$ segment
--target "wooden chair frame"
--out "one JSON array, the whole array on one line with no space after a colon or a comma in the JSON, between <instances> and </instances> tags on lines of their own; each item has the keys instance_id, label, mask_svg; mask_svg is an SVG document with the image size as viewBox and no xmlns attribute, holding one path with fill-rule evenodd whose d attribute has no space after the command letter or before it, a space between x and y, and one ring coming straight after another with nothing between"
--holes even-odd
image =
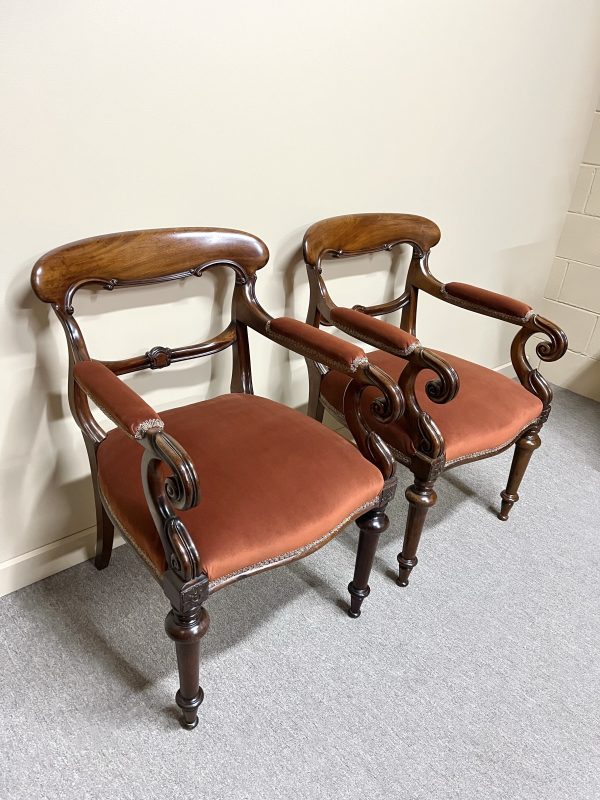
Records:
<instances>
[{"instance_id":1,"label":"wooden chair frame","mask_svg":"<svg viewBox=\"0 0 600 800\"><path fill-rule=\"evenodd\" d=\"M403 413L408 423L415 452L412 456L390 447L396 459L413 471L414 481L406 490L409 509L402 549L398 557L399 569L398 584L407 587L410 573L417 563L417 551L427 511L436 503L435 481L442 472L463 463L489 457L516 446L506 489L501 493L502 503L498 518L506 521L511 508L519 498L518 489L533 451L540 445L539 433L550 413L552 392L546 380L528 361L525 346L531 336L540 335L545 339L536 345L536 353L543 362L551 362L560 359L568 349L567 337L560 328L518 301L464 284L443 284L429 270L430 250L440 239L440 229L430 220L414 215L389 213L348 215L321 220L310 227L304 236L303 249L310 287L310 302L306 323L314 326L333 325L361 341L408 361L398 383L402 396ZM519 327L511 347L511 361L521 385L542 401L542 412L510 441L490 451L450 461L446 460L444 438L431 416L422 409L415 393L415 378L423 369L433 370L436 378L425 385L429 400L439 404L451 402L459 390L459 378L453 367L439 355L422 346L416 338L417 305L420 290L442 301L485 316L502 320ZM329 295L322 272L326 258L343 258L391 250L400 245L409 245L412 253L403 293L392 301L374 306L354 305L352 313L340 313ZM321 395L321 382L328 368L313 359L307 359L310 392L308 414L322 420L324 406L343 422L341 415ZM400 329L378 321L367 324L367 320L398 311L402 311Z\"/></svg>"},{"instance_id":2,"label":"wooden chair frame","mask_svg":"<svg viewBox=\"0 0 600 800\"><path fill-rule=\"evenodd\" d=\"M361 348L350 365L338 353L341 341L321 331L315 340L313 329L301 322L274 320L258 303L255 292L256 274L267 262L270 254L263 242L250 234L227 229L181 228L129 232L91 238L60 247L39 259L32 272L32 287L41 300L50 304L63 326L69 349L69 406L82 432L89 458L95 496L97 529L96 567L103 570L110 561L116 520L99 487L96 451L107 435L90 411L90 398L123 430L143 447L142 476L145 496L159 535L168 568L158 579L171 605L165 624L167 635L175 642L180 680L176 701L182 712L183 727L195 728L203 692L199 685L199 641L208 629L209 619L203 605L212 591L195 545L178 513L200 503L200 482L187 451L166 431L158 415L117 376L145 369L161 369L173 363L233 349L232 392L253 394L251 363L247 331L249 327L289 349L345 372L352 378L354 401L348 404L348 424L365 448L365 455L379 467L386 481L376 506L356 520L361 530L354 578L351 587L353 616L360 614L360 603L369 592L368 579L379 534L389 524L384 510L395 489L394 460L389 450L362 419L359 407L360 396L367 386L378 386L385 399L378 407L379 418L393 420L401 413L400 390L383 371L369 364ZM216 268L231 269L235 276L231 322L219 335L195 345L176 348L155 346L143 355L115 361L92 362L80 328L75 319L73 303L77 291L99 287L109 291L197 276ZM315 547L276 563L259 565L218 584L217 588L304 556L324 545L324 540ZM132 421L127 410L132 404L142 409ZM84 379L84 364L94 381Z\"/></svg>"}]
</instances>

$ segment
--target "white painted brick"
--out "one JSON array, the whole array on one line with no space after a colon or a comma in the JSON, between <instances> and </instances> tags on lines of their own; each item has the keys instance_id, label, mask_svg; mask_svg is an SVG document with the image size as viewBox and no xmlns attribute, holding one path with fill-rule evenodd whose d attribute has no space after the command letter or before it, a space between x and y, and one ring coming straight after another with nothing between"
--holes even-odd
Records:
<instances>
[{"instance_id":1,"label":"white painted brick","mask_svg":"<svg viewBox=\"0 0 600 800\"><path fill-rule=\"evenodd\" d=\"M585 208L585 213L591 215L600 216L600 170L596 170L592 186Z\"/></svg>"},{"instance_id":2,"label":"white painted brick","mask_svg":"<svg viewBox=\"0 0 600 800\"><path fill-rule=\"evenodd\" d=\"M573 260L600 266L600 218L571 213L568 213L559 244L556 256L569 260Z\"/></svg>"},{"instance_id":3,"label":"white painted brick","mask_svg":"<svg viewBox=\"0 0 600 800\"><path fill-rule=\"evenodd\" d=\"M540 371L548 381L600 402L600 361L573 352L569 350L562 359L556 362L540 364Z\"/></svg>"},{"instance_id":4,"label":"white painted brick","mask_svg":"<svg viewBox=\"0 0 600 800\"><path fill-rule=\"evenodd\" d=\"M592 128L583 160L587 163L600 165L600 113L597 112L594 117Z\"/></svg>"},{"instance_id":5,"label":"white painted brick","mask_svg":"<svg viewBox=\"0 0 600 800\"><path fill-rule=\"evenodd\" d=\"M600 268L582 264L570 262L567 271L559 297L559 301L584 309L600 313Z\"/></svg>"},{"instance_id":6,"label":"white painted brick","mask_svg":"<svg viewBox=\"0 0 600 800\"><path fill-rule=\"evenodd\" d=\"M551 270L544 294L545 298L556 300L558 297L566 271L568 263L566 260L559 258L555 258Z\"/></svg>"},{"instance_id":7,"label":"white painted brick","mask_svg":"<svg viewBox=\"0 0 600 800\"><path fill-rule=\"evenodd\" d=\"M550 300L544 300L540 308L540 313L545 317L553 321L563 329L569 339L569 349L576 352L584 352L596 323L597 315L584 310Z\"/></svg>"},{"instance_id":8,"label":"white painted brick","mask_svg":"<svg viewBox=\"0 0 600 800\"><path fill-rule=\"evenodd\" d=\"M587 346L586 350L586 354L595 359L600 359L600 318L597 318L597 322L593 333Z\"/></svg>"},{"instance_id":9,"label":"white painted brick","mask_svg":"<svg viewBox=\"0 0 600 800\"><path fill-rule=\"evenodd\" d=\"M575 212L583 212L588 198L594 177L595 169L590 166L582 165L580 167L570 206L569 210Z\"/></svg>"}]
</instances>

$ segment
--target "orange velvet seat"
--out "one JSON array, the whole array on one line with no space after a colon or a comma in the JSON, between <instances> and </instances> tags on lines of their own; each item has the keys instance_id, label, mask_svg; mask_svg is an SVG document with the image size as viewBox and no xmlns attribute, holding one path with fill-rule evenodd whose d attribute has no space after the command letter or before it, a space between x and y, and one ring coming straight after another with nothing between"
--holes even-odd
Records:
<instances>
[{"instance_id":1,"label":"orange velvet seat","mask_svg":"<svg viewBox=\"0 0 600 800\"><path fill-rule=\"evenodd\" d=\"M439 428L445 440L447 462L454 462L497 449L509 444L529 423L538 418L542 410L542 402L518 383L497 372L449 354L436 351L457 371L461 389L451 402L439 405L429 400L425 392L425 383L438 377L427 369L419 373L416 382L416 395L421 406L432 418ZM363 395L363 410L374 430L378 431L391 446L401 454L411 455L415 452L405 418L401 417L394 425L382 425L369 412L370 404L379 394L375 388L368 388ZM342 411L344 392L350 381L346 375L336 371L329 371L322 380L321 391L323 397L335 410ZM408 361L378 350L367 353L370 363L378 366L394 378L398 378Z\"/></svg>"},{"instance_id":2,"label":"orange velvet seat","mask_svg":"<svg viewBox=\"0 0 600 800\"><path fill-rule=\"evenodd\" d=\"M278 403L253 395L231 394L160 413L167 432L187 450L197 471L202 495L197 507L179 514L200 554L201 563L213 587L253 566L280 561L290 555L312 550L329 539L346 523L374 505L384 483L380 472L344 439L313 420ZM100 489L108 507L129 539L158 574L167 569L163 549L143 492L141 477L142 448L120 429L112 430L98 448L98 470Z\"/></svg>"}]
</instances>

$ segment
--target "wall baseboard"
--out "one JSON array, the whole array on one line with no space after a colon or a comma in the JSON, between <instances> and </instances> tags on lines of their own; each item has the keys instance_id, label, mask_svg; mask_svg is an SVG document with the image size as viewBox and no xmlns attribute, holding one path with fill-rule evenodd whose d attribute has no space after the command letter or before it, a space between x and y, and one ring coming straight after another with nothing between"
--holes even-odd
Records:
<instances>
[{"instance_id":1,"label":"wall baseboard","mask_svg":"<svg viewBox=\"0 0 600 800\"><path fill-rule=\"evenodd\" d=\"M494 368L494 371L498 372L506 376L511 378L515 378L515 372L511 361L507 363Z\"/></svg>"},{"instance_id":2,"label":"wall baseboard","mask_svg":"<svg viewBox=\"0 0 600 800\"><path fill-rule=\"evenodd\" d=\"M96 526L83 530L4 562L0 564L0 597L83 562L93 557L95 553L96 531ZM120 534L115 531L114 548L125 542Z\"/></svg>"}]
</instances>

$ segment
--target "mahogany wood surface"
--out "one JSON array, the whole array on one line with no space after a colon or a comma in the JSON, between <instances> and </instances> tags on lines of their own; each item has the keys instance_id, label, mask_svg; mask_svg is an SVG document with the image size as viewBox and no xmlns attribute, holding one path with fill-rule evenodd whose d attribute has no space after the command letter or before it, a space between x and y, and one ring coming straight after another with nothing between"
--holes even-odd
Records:
<instances>
[{"instance_id":1,"label":"mahogany wood surface","mask_svg":"<svg viewBox=\"0 0 600 800\"><path fill-rule=\"evenodd\" d=\"M437 377L425 385L428 399L441 404L451 402L460 390L460 377L449 363L416 340L416 345L407 346L406 333L416 337L418 297L420 290L444 302L519 326L511 348L511 360L518 378L523 387L541 400L542 413L511 442L505 443L492 451L460 459L460 463L491 456L515 444L515 454L507 487L502 493L502 508L498 518L505 520L518 497L517 490L533 451L539 444L539 431L549 415L552 398L551 389L539 371L530 364L525 349L528 339L537 334L544 338L536 347L536 353L542 361L549 362L561 358L567 350L567 337L557 325L532 311L528 305L512 298L465 284L453 283L447 287L431 273L429 266L430 250L440 239L440 230L431 220L413 215L387 213L383 214L353 214L320 220L308 228L304 237L303 249L310 287L310 298L307 322L313 326L334 325L358 339L408 362L399 379L401 413L408 423L415 452L411 455L392 450L396 458L414 473L414 482L406 491L409 509L402 551L399 555L399 584L406 587L410 573L417 562L417 550L427 511L435 502L434 482L441 472L457 464L446 461L444 436L429 414L422 409L415 392L416 378L424 368L433 371ZM403 292L393 300L368 307L360 304L352 307L366 317L363 322L355 315L350 326L347 312L336 307L329 294L323 275L328 260L392 249L401 244L410 246L412 254ZM325 370L323 365L307 357L309 380L309 415L322 419L324 405L343 422L345 417L325 402L320 389ZM390 325L388 335L372 324L369 318L382 316L402 310L401 329L406 335L399 340L396 328ZM350 429L362 450L380 448L380 442L370 442L359 426ZM345 393L344 412L347 421L349 408L355 405L359 392L350 384Z\"/></svg>"},{"instance_id":2,"label":"mahogany wood surface","mask_svg":"<svg viewBox=\"0 0 600 800\"><path fill-rule=\"evenodd\" d=\"M98 537L95 565L101 570L109 564L116 518L98 483L97 451L107 435L93 415L88 400L94 400L122 430L143 448L141 481L167 565L166 573L154 573L171 605L165 624L166 632L175 643L181 685L176 696L184 728L195 728L203 692L199 685L200 641L208 629L208 616L203 605L211 593L235 581L308 555L328 541L326 536L301 552L253 565L229 577L212 590L197 549L178 512L189 510L202 501L201 483L189 454L165 429L160 416L116 376L144 369L162 369L178 361L205 356L233 347L232 392L253 394L252 373L247 330L249 326L273 341L304 356L316 358L346 372L359 392L373 385L383 394L377 418L396 419L402 409L400 389L391 378L368 362L362 349L301 322L283 319L275 321L258 303L255 292L256 272L267 263L269 252L262 241L249 233L227 229L181 228L120 233L90 238L59 247L40 258L32 271L32 287L41 300L51 304L65 331L69 350L69 402L74 418L81 429L89 457L95 496ZM100 287L109 290L195 277L214 267L232 270L235 277L230 324L218 335L198 344L176 348L154 346L142 355L112 361L92 361L82 332L75 318L74 299L78 291ZM384 491L372 500L375 514L360 517L361 530L371 537L369 547L359 546L355 576L358 588L366 589L378 532L388 526L385 510L395 483L395 462L389 450L352 405L347 422L365 444L364 455L378 467L385 478ZM352 519L341 520L329 539L364 512L358 509ZM235 458L235 453L223 452L224 461ZM152 561L138 551L149 567Z\"/></svg>"}]
</instances>

